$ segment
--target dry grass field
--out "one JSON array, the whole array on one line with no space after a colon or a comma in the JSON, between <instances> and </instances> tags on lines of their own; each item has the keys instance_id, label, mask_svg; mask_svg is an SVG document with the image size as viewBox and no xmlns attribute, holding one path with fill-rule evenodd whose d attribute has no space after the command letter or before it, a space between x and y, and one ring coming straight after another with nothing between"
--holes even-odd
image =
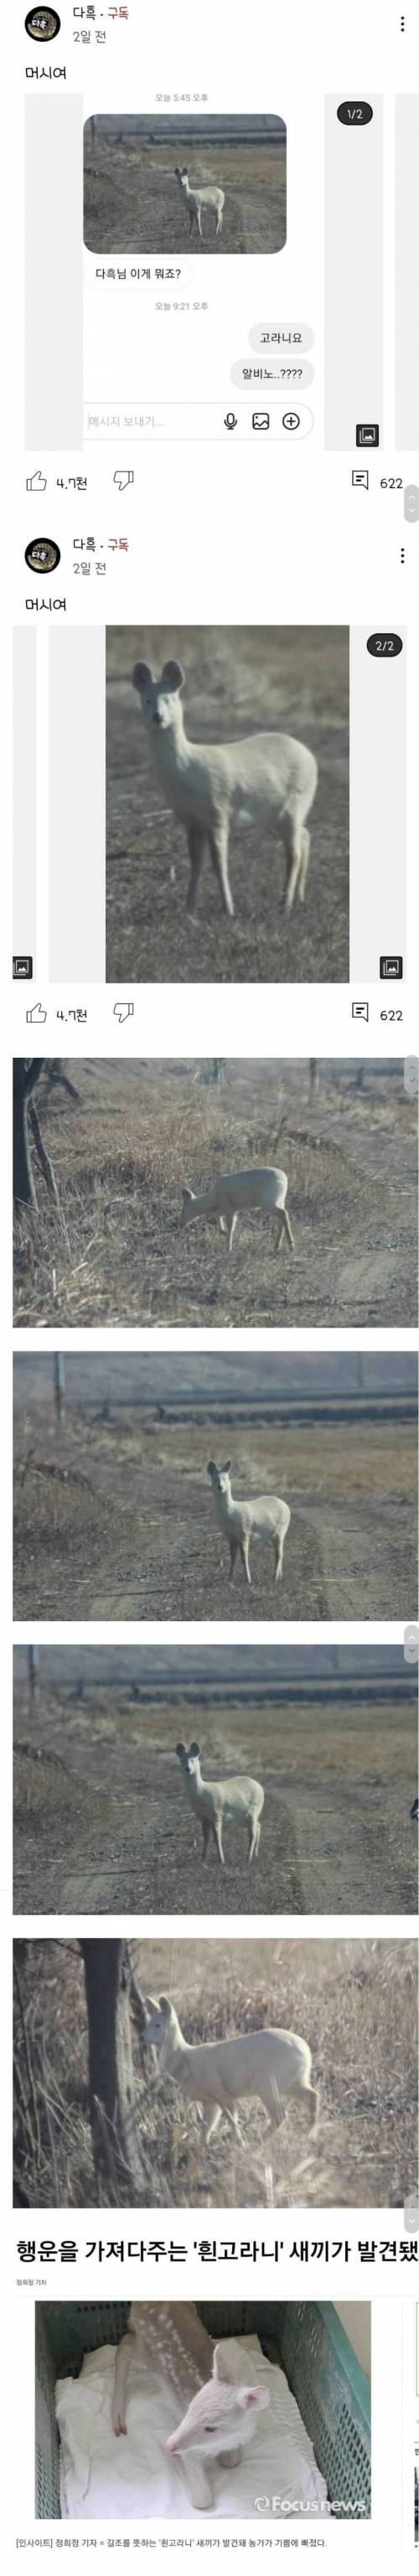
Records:
<instances>
[{"instance_id":1,"label":"dry grass field","mask_svg":"<svg viewBox=\"0 0 419 2576\"><path fill-rule=\"evenodd\" d=\"M66 1418L57 1424L54 1413L52 1357L21 1355L14 1363L15 1409L14 1612L18 1619L202 1621L411 1619L417 1616L417 1373L415 1360L403 1355L364 1355L358 1364L352 1354L283 1356L136 1355L72 1355L66 1361ZM208 1458L233 1460L233 1491L240 1495L279 1494L292 1509L281 1585L274 1585L272 1550L254 1545L251 1590L240 1573L229 1583L229 1549L216 1518L207 1472Z\"/></svg>"},{"instance_id":2,"label":"dry grass field","mask_svg":"<svg viewBox=\"0 0 419 2576\"><path fill-rule=\"evenodd\" d=\"M84 127L84 238L87 249L99 255L127 253L172 258L278 253L286 241L286 134L281 120L256 137L257 127L264 128L265 120L249 119L249 136L244 131L245 119L236 119L236 138L223 139L223 119L218 120L219 131L208 135L205 119L169 120L154 119L152 133L148 118L114 120L98 116ZM222 229L217 238L213 211L203 211L201 239L196 224L190 232L188 207L183 202L175 175L176 165L188 168L190 187L219 186L225 193Z\"/></svg>"},{"instance_id":3,"label":"dry grass field","mask_svg":"<svg viewBox=\"0 0 419 2576\"><path fill-rule=\"evenodd\" d=\"M268 2025L296 2031L312 2048L314 2081L321 2093L321 2119L317 2138L308 2134L304 2107L294 2102L272 2138L263 2106L253 2099L240 2103L241 2143L234 2142L224 2123L210 2147L201 2145L198 2106L186 2103L178 2088L143 2069L135 2028L133 2034L145 2207L261 2208L266 2207L401 2207L417 2193L417 2085L416 2062L417 1950L415 1941L350 1939L254 1939L144 1940L129 1946L143 1992L171 1992L188 2041L224 2038ZM87 2092L87 2031L82 1960L77 1942L48 1940L19 1945L19 1995L16 1999L15 2195L36 2207L87 2207L96 2203ZM31 2069L31 2112L25 2121L23 2106L28 2097L25 2045Z\"/></svg>"},{"instance_id":4,"label":"dry grass field","mask_svg":"<svg viewBox=\"0 0 419 2576\"><path fill-rule=\"evenodd\" d=\"M246 1682L246 1700L240 1699L242 1650L236 1650L236 1672L228 1679L226 1650L201 1651L201 1676L190 1681L187 1649L165 1649L166 1669L148 1701L141 1651L123 1656L112 1680L114 1656L102 1648L96 1679L90 1672L91 1650L76 1647L61 1658L41 1649L39 1694L31 1705L24 1652L15 1659L14 1724L14 1907L21 1914L230 1917L417 1913L417 1827L409 1812L417 1789L417 1683L402 1657L392 1690L384 1668L381 1700L377 1673L372 1682L360 1648L358 1677L317 1680L315 1701L305 1695L315 1684L316 1652L306 1656L311 1678L290 1698L279 1648L275 1683L262 1680L266 1650L259 1650L258 1696ZM203 1868L201 1825L187 1798L174 1748L178 1740L200 1742L204 1780L249 1773L261 1782L265 1795L259 1859L248 1867L246 1835L229 1823L224 1828L225 1867L220 1866L213 1846Z\"/></svg>"},{"instance_id":5,"label":"dry grass field","mask_svg":"<svg viewBox=\"0 0 419 2576\"><path fill-rule=\"evenodd\" d=\"M18 1207L14 1229L14 1322L23 1326L153 1325L289 1327L415 1326L417 1317L417 1102L406 1095L402 1064L319 1061L314 1094L307 1060L224 1061L219 1081L210 1081L210 1064L166 1059L143 1062L130 1058L63 1062L79 1093L76 1099L42 1079L36 1096L45 1144L53 1165L60 1200L56 1206L31 1149L38 1209ZM211 1186L220 1173L269 1162L278 1163L288 1176L288 1204L295 1240L295 1256L289 1258L286 1243L278 1257L273 1219L251 1210L240 1217L231 1257L214 1220L200 1220L183 1232L179 1220L185 1182L197 1193Z\"/></svg>"},{"instance_id":6,"label":"dry grass field","mask_svg":"<svg viewBox=\"0 0 419 2576\"><path fill-rule=\"evenodd\" d=\"M106 798L107 978L112 982L335 982L349 979L349 630L345 627L174 627L107 628ZM235 825L230 838L230 880L236 916L227 921L209 859L205 862L194 923L185 912L189 871L185 830L167 806L155 770L131 675L135 661L143 658L158 675L167 657L178 658L186 674L183 701L186 733L193 741L227 743L261 731L290 733L316 754L319 784L310 814L311 851L305 901L285 915L285 858L278 835L269 827Z\"/></svg>"}]
</instances>

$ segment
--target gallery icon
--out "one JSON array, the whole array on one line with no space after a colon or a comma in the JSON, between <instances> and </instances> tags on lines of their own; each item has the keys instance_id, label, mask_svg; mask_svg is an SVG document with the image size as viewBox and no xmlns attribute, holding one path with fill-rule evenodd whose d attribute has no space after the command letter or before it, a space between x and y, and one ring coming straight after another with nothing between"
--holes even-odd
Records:
<instances>
[{"instance_id":1,"label":"gallery icon","mask_svg":"<svg viewBox=\"0 0 419 2576\"><path fill-rule=\"evenodd\" d=\"M36 574L44 575L52 572L57 566L60 560L60 550L54 541L43 538L31 541L25 551L25 560L29 569Z\"/></svg>"},{"instance_id":2,"label":"gallery icon","mask_svg":"<svg viewBox=\"0 0 419 2576\"><path fill-rule=\"evenodd\" d=\"M264 411L255 411L252 416L252 427L254 431L265 430L269 430L270 424L270 416L268 412Z\"/></svg>"},{"instance_id":3,"label":"gallery icon","mask_svg":"<svg viewBox=\"0 0 419 2576\"><path fill-rule=\"evenodd\" d=\"M356 425L356 444L358 448L378 448L379 444L379 424L375 423L360 423Z\"/></svg>"},{"instance_id":4,"label":"gallery icon","mask_svg":"<svg viewBox=\"0 0 419 2576\"><path fill-rule=\"evenodd\" d=\"M33 958L28 954L24 955L18 954L13 954L13 980L32 980L33 972Z\"/></svg>"},{"instance_id":5,"label":"gallery icon","mask_svg":"<svg viewBox=\"0 0 419 2576\"><path fill-rule=\"evenodd\" d=\"M57 36L60 28L60 19L57 12L49 7L40 5L32 8L25 19L25 28L28 35L34 42L45 43L51 41Z\"/></svg>"},{"instance_id":6,"label":"gallery icon","mask_svg":"<svg viewBox=\"0 0 419 2576\"><path fill-rule=\"evenodd\" d=\"M402 956L393 954L387 954L380 957L380 979L394 981L403 979L403 960Z\"/></svg>"}]
</instances>

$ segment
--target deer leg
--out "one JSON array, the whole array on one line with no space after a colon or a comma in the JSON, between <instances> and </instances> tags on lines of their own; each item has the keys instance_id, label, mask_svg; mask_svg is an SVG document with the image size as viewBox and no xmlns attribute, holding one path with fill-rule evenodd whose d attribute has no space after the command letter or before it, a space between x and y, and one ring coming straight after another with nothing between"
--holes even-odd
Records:
<instances>
[{"instance_id":1,"label":"deer leg","mask_svg":"<svg viewBox=\"0 0 419 2576\"><path fill-rule=\"evenodd\" d=\"M222 1841L222 1833L221 1818L213 1820L212 1827L212 1831L220 1862L224 1866L224 1855Z\"/></svg>"},{"instance_id":2,"label":"deer leg","mask_svg":"<svg viewBox=\"0 0 419 2576\"><path fill-rule=\"evenodd\" d=\"M250 1541L246 1536L240 1544L240 1554L244 1569L247 1582L250 1587L251 1581L249 1559L249 1549Z\"/></svg>"},{"instance_id":3,"label":"deer leg","mask_svg":"<svg viewBox=\"0 0 419 2576\"><path fill-rule=\"evenodd\" d=\"M284 1534L282 1533L276 1537L274 1542L275 1562L275 1582L277 1582L282 1578L283 1562Z\"/></svg>"},{"instance_id":4,"label":"deer leg","mask_svg":"<svg viewBox=\"0 0 419 2576\"><path fill-rule=\"evenodd\" d=\"M219 1228L222 1234L226 1235L228 1231L227 1223L225 1217L222 1215L220 1215L219 1220Z\"/></svg>"},{"instance_id":5,"label":"deer leg","mask_svg":"<svg viewBox=\"0 0 419 2576\"><path fill-rule=\"evenodd\" d=\"M202 1832L203 1836L202 1861L204 1862L207 1856L208 1846L210 1834L210 1825L209 1821L202 1819Z\"/></svg>"},{"instance_id":6,"label":"deer leg","mask_svg":"<svg viewBox=\"0 0 419 2576\"><path fill-rule=\"evenodd\" d=\"M303 2098L307 2104L310 2128L316 2133L319 2124L320 2108L320 2096L318 2091L307 2079L297 2083L293 2089L292 2098L299 2099Z\"/></svg>"},{"instance_id":7,"label":"deer leg","mask_svg":"<svg viewBox=\"0 0 419 2576\"><path fill-rule=\"evenodd\" d=\"M198 207L196 211L197 228L201 239L202 239L202 228L201 213L201 209Z\"/></svg>"},{"instance_id":8,"label":"deer leg","mask_svg":"<svg viewBox=\"0 0 419 2576\"><path fill-rule=\"evenodd\" d=\"M233 1239L237 1223L237 1211L233 1211L230 1221L228 1244L228 1251L230 1254L232 1247Z\"/></svg>"},{"instance_id":9,"label":"deer leg","mask_svg":"<svg viewBox=\"0 0 419 2576\"><path fill-rule=\"evenodd\" d=\"M202 2510L210 2509L213 2504L213 2495L209 2479L203 2464L196 2456L192 2459L189 2454L187 2459L182 2458L181 2465L183 2470L190 2499L197 2509Z\"/></svg>"},{"instance_id":10,"label":"deer leg","mask_svg":"<svg viewBox=\"0 0 419 2576\"><path fill-rule=\"evenodd\" d=\"M308 2084L302 2089L309 2100L309 2116L310 2126L315 2134L319 2125L320 2109L320 2096L314 2085Z\"/></svg>"},{"instance_id":11,"label":"deer leg","mask_svg":"<svg viewBox=\"0 0 419 2576\"><path fill-rule=\"evenodd\" d=\"M238 1550L238 1542L234 1540L230 1540L230 1566L229 1577L230 1583L233 1579L235 1566Z\"/></svg>"},{"instance_id":12,"label":"deer leg","mask_svg":"<svg viewBox=\"0 0 419 2576\"><path fill-rule=\"evenodd\" d=\"M298 891L300 902L304 901L310 854L310 834L306 827L303 827L301 831L302 855L298 887Z\"/></svg>"},{"instance_id":13,"label":"deer leg","mask_svg":"<svg viewBox=\"0 0 419 2576\"><path fill-rule=\"evenodd\" d=\"M187 903L188 914L193 915L196 909L197 898L200 878L205 855L206 841L205 833L198 826L193 826L187 831L188 847L191 864Z\"/></svg>"},{"instance_id":14,"label":"deer leg","mask_svg":"<svg viewBox=\"0 0 419 2576\"><path fill-rule=\"evenodd\" d=\"M283 1213L283 1225L288 1242L290 1252L295 1251L295 1240L293 1234L289 1217L287 1212L284 1208Z\"/></svg>"},{"instance_id":15,"label":"deer leg","mask_svg":"<svg viewBox=\"0 0 419 2576\"><path fill-rule=\"evenodd\" d=\"M213 2104L210 2108L205 2121L205 2114L204 2117L204 2133L203 2142L205 2146L217 2132L220 2125L222 2116L222 2104Z\"/></svg>"},{"instance_id":16,"label":"deer leg","mask_svg":"<svg viewBox=\"0 0 419 2576\"><path fill-rule=\"evenodd\" d=\"M282 835L288 864L285 908L288 913L292 907L303 860L303 846L302 829L295 811L291 805L282 817Z\"/></svg>"},{"instance_id":17,"label":"deer leg","mask_svg":"<svg viewBox=\"0 0 419 2576\"><path fill-rule=\"evenodd\" d=\"M278 1220L276 1246L277 1253L279 1253L282 1247L284 1228L284 1220L283 1211L278 1211Z\"/></svg>"},{"instance_id":18,"label":"deer leg","mask_svg":"<svg viewBox=\"0 0 419 2576\"><path fill-rule=\"evenodd\" d=\"M219 823L209 835L209 844L212 863L221 889L223 908L230 918L234 916L234 907L230 888L228 870L228 824Z\"/></svg>"},{"instance_id":19,"label":"deer leg","mask_svg":"<svg viewBox=\"0 0 419 2576\"><path fill-rule=\"evenodd\" d=\"M130 2363L135 2347L135 2336L132 2330L128 2330L118 2348L116 2356L112 2405L112 2422L114 2434L118 2436L127 2432L126 2417L126 2404L127 2382Z\"/></svg>"}]
</instances>

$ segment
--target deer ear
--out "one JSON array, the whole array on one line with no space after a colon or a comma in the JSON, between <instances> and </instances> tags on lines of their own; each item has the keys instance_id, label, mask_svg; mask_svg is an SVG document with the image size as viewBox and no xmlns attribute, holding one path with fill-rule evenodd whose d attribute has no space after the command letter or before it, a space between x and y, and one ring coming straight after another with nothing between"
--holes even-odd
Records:
<instances>
[{"instance_id":1,"label":"deer ear","mask_svg":"<svg viewBox=\"0 0 419 2576\"><path fill-rule=\"evenodd\" d=\"M161 1995L159 1998L159 2006L162 2018L166 2019L170 2017L171 2011L171 2006L170 2001L167 1996Z\"/></svg>"},{"instance_id":2,"label":"deer ear","mask_svg":"<svg viewBox=\"0 0 419 2576\"><path fill-rule=\"evenodd\" d=\"M143 688L152 680L152 674L149 666L145 662L137 661L133 667L132 678L132 685L141 695Z\"/></svg>"},{"instance_id":3,"label":"deer ear","mask_svg":"<svg viewBox=\"0 0 419 2576\"><path fill-rule=\"evenodd\" d=\"M178 1742L175 1749L175 1753L179 1760L182 1760L186 1753L186 1745L182 1742Z\"/></svg>"},{"instance_id":4,"label":"deer ear","mask_svg":"<svg viewBox=\"0 0 419 2576\"><path fill-rule=\"evenodd\" d=\"M214 2349L213 2356L213 2376L218 2382L232 2385L232 2375L221 2345L217 2344Z\"/></svg>"},{"instance_id":5,"label":"deer ear","mask_svg":"<svg viewBox=\"0 0 419 2576\"><path fill-rule=\"evenodd\" d=\"M224 1462L221 1472L225 1474L229 1472L231 1468L232 1463L231 1458L228 1461Z\"/></svg>"},{"instance_id":6,"label":"deer ear","mask_svg":"<svg viewBox=\"0 0 419 2576\"><path fill-rule=\"evenodd\" d=\"M145 1999L146 2009L153 2015L158 2014L159 2010L159 2006L156 1997L146 1996Z\"/></svg>"},{"instance_id":7,"label":"deer ear","mask_svg":"<svg viewBox=\"0 0 419 2576\"><path fill-rule=\"evenodd\" d=\"M190 1756L199 1758L200 1754L200 1745L194 1740L190 1747Z\"/></svg>"},{"instance_id":8,"label":"deer ear","mask_svg":"<svg viewBox=\"0 0 419 2576\"><path fill-rule=\"evenodd\" d=\"M266 2388L244 2387L238 2387L237 2393L239 2406L244 2410L252 2408L256 2411L266 2408L270 2401L269 2393Z\"/></svg>"},{"instance_id":9,"label":"deer ear","mask_svg":"<svg viewBox=\"0 0 419 2576\"><path fill-rule=\"evenodd\" d=\"M171 693L177 693L181 690L184 683L185 674L183 668L177 660L170 660L163 666L162 677L162 682L164 687Z\"/></svg>"},{"instance_id":10,"label":"deer ear","mask_svg":"<svg viewBox=\"0 0 419 2576\"><path fill-rule=\"evenodd\" d=\"M211 1459L207 1467L207 1473L211 1480L217 1475L216 1463Z\"/></svg>"}]
</instances>

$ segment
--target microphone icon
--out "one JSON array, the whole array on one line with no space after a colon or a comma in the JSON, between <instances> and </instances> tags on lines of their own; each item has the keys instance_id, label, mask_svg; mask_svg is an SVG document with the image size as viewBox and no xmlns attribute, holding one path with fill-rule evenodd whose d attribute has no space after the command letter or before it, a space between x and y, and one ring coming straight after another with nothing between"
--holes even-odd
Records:
<instances>
[{"instance_id":1,"label":"microphone icon","mask_svg":"<svg viewBox=\"0 0 419 2576\"><path fill-rule=\"evenodd\" d=\"M237 417L233 411L229 411L224 418L224 425L229 430L234 430L237 425Z\"/></svg>"}]
</instances>

